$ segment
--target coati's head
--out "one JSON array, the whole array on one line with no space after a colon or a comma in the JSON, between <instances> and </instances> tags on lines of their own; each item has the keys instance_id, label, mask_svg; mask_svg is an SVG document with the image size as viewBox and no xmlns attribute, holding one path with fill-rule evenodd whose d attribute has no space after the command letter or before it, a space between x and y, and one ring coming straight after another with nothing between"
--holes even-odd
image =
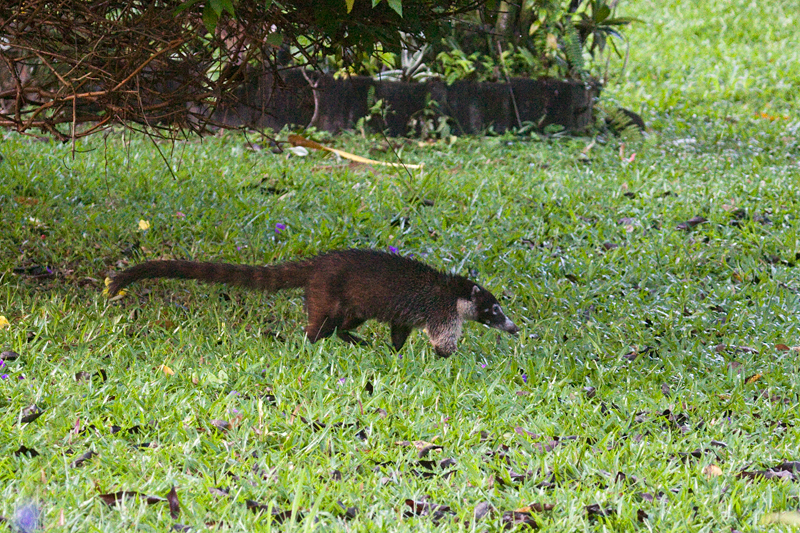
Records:
<instances>
[{"instance_id":1,"label":"coati's head","mask_svg":"<svg viewBox=\"0 0 800 533\"><path fill-rule=\"evenodd\" d=\"M496 298L487 290L476 284L472 287L470 299L463 314L465 318L479 322L493 328L513 334L517 334L519 329L504 313Z\"/></svg>"}]
</instances>

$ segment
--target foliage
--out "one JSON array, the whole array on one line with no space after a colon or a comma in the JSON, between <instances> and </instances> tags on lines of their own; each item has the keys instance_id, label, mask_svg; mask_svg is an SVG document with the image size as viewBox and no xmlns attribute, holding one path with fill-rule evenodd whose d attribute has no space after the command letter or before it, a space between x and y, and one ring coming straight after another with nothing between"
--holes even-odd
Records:
<instances>
[{"instance_id":1,"label":"foliage","mask_svg":"<svg viewBox=\"0 0 800 533\"><path fill-rule=\"evenodd\" d=\"M135 123L168 130L187 128L202 131L220 98L235 98L234 88L265 73L277 74L291 62L293 56L313 64L318 57L331 56L350 62L355 54L372 53L377 43L386 51L400 53L401 34L434 38L442 33L447 18L475 5L471 0L388 0L384 2L347 2L343 0L296 0L289 2L233 2L229 0L189 1L177 3L104 1L52 2L45 0L14 0L0 4L0 125L26 131L35 128L63 140L90 134L114 123Z\"/></svg>"},{"instance_id":2,"label":"foliage","mask_svg":"<svg viewBox=\"0 0 800 533\"><path fill-rule=\"evenodd\" d=\"M511 75L531 77L545 77L585 79L589 74L587 59L601 59L608 44L619 55L614 39L624 39L620 29L636 20L632 18L615 16L611 7L605 0L525 0L519 9L506 1L488 2L479 8L462 16L451 33L439 45L439 57L446 69L448 55L469 57L474 68L477 64L506 63ZM472 71L466 66L462 66L462 72L469 76Z\"/></svg>"},{"instance_id":3,"label":"foliage","mask_svg":"<svg viewBox=\"0 0 800 533\"><path fill-rule=\"evenodd\" d=\"M622 28L638 20L636 18L615 16L616 2L612 2L614 9L604 0L526 0L519 9L504 1L490 1L453 19L450 29L441 39L429 39L425 51L412 42L406 43L404 50L414 49L424 53L428 75L438 75L449 84L457 80L504 81L508 75L535 78L546 77L562 79L569 78L587 80L590 75L595 75L608 57L607 47L619 57L623 56L615 41L623 41ZM350 73L377 76L387 69L392 72L402 67L397 54L363 54L356 62L346 66Z\"/></svg>"}]
</instances>

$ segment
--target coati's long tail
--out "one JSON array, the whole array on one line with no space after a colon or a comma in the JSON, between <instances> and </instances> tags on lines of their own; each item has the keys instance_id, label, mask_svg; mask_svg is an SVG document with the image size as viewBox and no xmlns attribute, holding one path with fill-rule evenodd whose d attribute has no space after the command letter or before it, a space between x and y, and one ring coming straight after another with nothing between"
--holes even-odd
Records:
<instances>
[{"instance_id":1,"label":"coati's long tail","mask_svg":"<svg viewBox=\"0 0 800 533\"><path fill-rule=\"evenodd\" d=\"M307 261L291 262L268 266L253 266L233 264L184 261L179 260L155 260L139 264L113 275L108 290L109 296L115 296L121 289L141 279L156 278L191 279L211 283L219 283L272 292L284 289L305 287L311 273L311 263Z\"/></svg>"}]
</instances>

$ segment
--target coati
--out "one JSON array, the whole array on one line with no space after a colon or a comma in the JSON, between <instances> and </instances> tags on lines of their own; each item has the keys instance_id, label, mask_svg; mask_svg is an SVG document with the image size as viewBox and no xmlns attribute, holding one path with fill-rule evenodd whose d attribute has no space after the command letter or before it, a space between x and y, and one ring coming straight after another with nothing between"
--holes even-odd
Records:
<instances>
[{"instance_id":1,"label":"coati","mask_svg":"<svg viewBox=\"0 0 800 533\"><path fill-rule=\"evenodd\" d=\"M414 259L379 251L351 249L325 253L309 259L266 266L253 266L218 263L156 260L144 262L113 275L107 292L112 296L131 283L145 278L175 278L227 284L271 292L289 288L305 288L305 307L309 319L304 333L312 343L336 333L338 337L352 344L364 344L363 340L349 332L368 320L373 319L390 324L392 347L399 351L414 328L424 328L439 356L448 358L456 349L464 321L471 320L515 335L519 328L505 316L497 300L488 290L461 276L442 273Z\"/></svg>"}]
</instances>

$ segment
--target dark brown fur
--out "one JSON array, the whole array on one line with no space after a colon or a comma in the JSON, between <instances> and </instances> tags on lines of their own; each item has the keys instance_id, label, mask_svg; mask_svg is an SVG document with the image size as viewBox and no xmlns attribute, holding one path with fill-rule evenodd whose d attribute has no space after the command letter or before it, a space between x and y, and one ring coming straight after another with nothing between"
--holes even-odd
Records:
<instances>
[{"instance_id":1,"label":"dark brown fur","mask_svg":"<svg viewBox=\"0 0 800 533\"><path fill-rule=\"evenodd\" d=\"M268 266L254 266L184 261L149 261L132 267L114 275L108 289L112 296L131 283L145 278L176 278L228 284L271 292L289 288L304 288L308 323L305 329L307 338L312 342L335 334L349 343L364 343L349 331L372 319L390 324L393 348L400 350L413 328L425 328L438 355L447 357L454 352L465 320L473 320L513 334L519 330L502 312L497 301L489 291L461 276L442 273L418 261L398 255L372 250L345 250L330 252L305 260Z\"/></svg>"}]
</instances>

